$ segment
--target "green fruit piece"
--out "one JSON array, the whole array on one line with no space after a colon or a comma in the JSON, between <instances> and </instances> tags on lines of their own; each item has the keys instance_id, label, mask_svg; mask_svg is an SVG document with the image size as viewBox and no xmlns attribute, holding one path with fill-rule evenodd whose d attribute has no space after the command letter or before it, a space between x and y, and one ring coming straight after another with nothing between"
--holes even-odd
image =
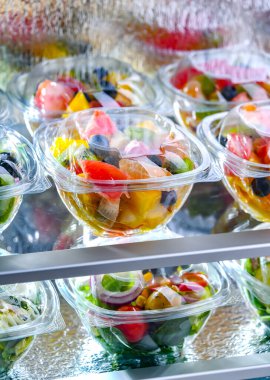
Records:
<instances>
[{"instance_id":1,"label":"green fruit piece","mask_svg":"<svg viewBox=\"0 0 270 380\"><path fill-rule=\"evenodd\" d=\"M214 81L210 78L204 75L200 75L195 78L200 82L202 91L204 95L208 97L211 94L215 91L215 85Z\"/></svg>"},{"instance_id":2,"label":"green fruit piece","mask_svg":"<svg viewBox=\"0 0 270 380\"><path fill-rule=\"evenodd\" d=\"M2 224L6 222L9 218L14 206L15 202L15 198L13 196L12 198L2 199L0 201L0 223ZM13 177L9 174L0 174L0 186L4 186L13 185L15 181Z\"/></svg>"},{"instance_id":3,"label":"green fruit piece","mask_svg":"<svg viewBox=\"0 0 270 380\"><path fill-rule=\"evenodd\" d=\"M167 152L166 155L164 162L164 167L172 174L178 174L187 172L193 169L194 167L192 160L187 157L183 158L172 152Z\"/></svg>"},{"instance_id":4,"label":"green fruit piece","mask_svg":"<svg viewBox=\"0 0 270 380\"><path fill-rule=\"evenodd\" d=\"M154 140L155 136L155 132L151 130L146 128L137 127L133 126L135 127L130 127L126 128L124 132L129 139L132 140L137 140L147 142L151 142Z\"/></svg>"}]
</instances>

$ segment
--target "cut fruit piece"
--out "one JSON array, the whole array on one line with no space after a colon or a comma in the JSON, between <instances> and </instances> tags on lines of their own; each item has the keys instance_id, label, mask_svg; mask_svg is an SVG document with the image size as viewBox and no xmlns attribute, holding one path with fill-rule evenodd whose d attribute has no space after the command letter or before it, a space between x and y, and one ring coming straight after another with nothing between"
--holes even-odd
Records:
<instances>
[{"instance_id":1,"label":"cut fruit piece","mask_svg":"<svg viewBox=\"0 0 270 380\"><path fill-rule=\"evenodd\" d=\"M143 156L151 154L151 152L147 145L145 145L142 141L132 140L127 145L124 151L124 154L127 156L134 157L139 156Z\"/></svg>"},{"instance_id":2,"label":"cut fruit piece","mask_svg":"<svg viewBox=\"0 0 270 380\"><path fill-rule=\"evenodd\" d=\"M113 135L116 131L117 129L115 124L111 119L108 114L101 110L96 110L92 115L90 120L83 134L86 139L88 139L93 135L99 134L104 135Z\"/></svg>"},{"instance_id":3,"label":"cut fruit piece","mask_svg":"<svg viewBox=\"0 0 270 380\"><path fill-rule=\"evenodd\" d=\"M130 208L132 210L137 214L137 218L142 220L145 221L150 210L150 213L153 209L154 210L160 206L161 195L161 191L157 190L151 190L147 191L138 191L130 192L130 199L127 201ZM164 218L164 214L165 210L164 207L162 208L163 212L162 213Z\"/></svg>"},{"instance_id":4,"label":"cut fruit piece","mask_svg":"<svg viewBox=\"0 0 270 380\"><path fill-rule=\"evenodd\" d=\"M153 229L157 227L158 226L163 224L165 219L168 215L168 211L167 210L163 205L159 204L158 204L147 212L144 220L145 224L148 228Z\"/></svg>"},{"instance_id":5,"label":"cut fruit piece","mask_svg":"<svg viewBox=\"0 0 270 380\"><path fill-rule=\"evenodd\" d=\"M124 150L129 141L128 137L122 132L121 131L117 131L111 138L110 142L110 146L119 150L120 151Z\"/></svg>"},{"instance_id":6,"label":"cut fruit piece","mask_svg":"<svg viewBox=\"0 0 270 380\"><path fill-rule=\"evenodd\" d=\"M246 102L250 102L250 98L248 96L245 92L242 92L231 99L232 102L240 102L238 103Z\"/></svg>"},{"instance_id":7,"label":"cut fruit piece","mask_svg":"<svg viewBox=\"0 0 270 380\"><path fill-rule=\"evenodd\" d=\"M127 178L126 174L114 166L103 162L97 161L93 161L83 160L79 162L83 171L84 177L89 180L105 181L108 180L126 180ZM125 191L121 185L121 191L107 191L105 190L113 187L117 190L120 188L112 185L101 184L103 185L98 184L98 186L105 197L109 199L116 199L121 197L121 196Z\"/></svg>"},{"instance_id":8,"label":"cut fruit piece","mask_svg":"<svg viewBox=\"0 0 270 380\"><path fill-rule=\"evenodd\" d=\"M171 78L171 81L172 85L179 89L182 89L191 78L197 75L201 74L197 69L190 67L180 70Z\"/></svg>"},{"instance_id":9,"label":"cut fruit piece","mask_svg":"<svg viewBox=\"0 0 270 380\"><path fill-rule=\"evenodd\" d=\"M231 152L237 156L246 160L249 160L251 156L252 150L252 138L248 136L241 134L237 133L233 133L228 135L227 136L227 149Z\"/></svg>"},{"instance_id":10,"label":"cut fruit piece","mask_svg":"<svg viewBox=\"0 0 270 380\"><path fill-rule=\"evenodd\" d=\"M74 95L74 93L71 88L64 84L55 82L48 80L46 80L39 84L34 100L34 102L37 107L46 112L59 111L65 111Z\"/></svg>"},{"instance_id":11,"label":"cut fruit piece","mask_svg":"<svg viewBox=\"0 0 270 380\"><path fill-rule=\"evenodd\" d=\"M164 163L165 168L172 174L178 174L182 173L187 172L193 169L193 164L191 160L188 157L182 158L178 155L172 152L166 152Z\"/></svg>"},{"instance_id":12,"label":"cut fruit piece","mask_svg":"<svg viewBox=\"0 0 270 380\"><path fill-rule=\"evenodd\" d=\"M72 145L73 146L81 147L80 146L82 145L88 148L88 144L87 141L79 139L74 139L68 138L56 137L50 149L52 154L55 158L60 158L58 157Z\"/></svg>"},{"instance_id":13,"label":"cut fruit piece","mask_svg":"<svg viewBox=\"0 0 270 380\"><path fill-rule=\"evenodd\" d=\"M120 169L125 173L127 174L129 178L134 179L139 179L152 178L159 177L168 176L171 174L165 169L161 168L152 161L145 157L141 158L131 159L125 158L120 160L119 165Z\"/></svg>"},{"instance_id":14,"label":"cut fruit piece","mask_svg":"<svg viewBox=\"0 0 270 380\"><path fill-rule=\"evenodd\" d=\"M183 89L183 92L187 94L187 95L197 99L205 99L204 95L203 94L201 83L197 80L195 79L193 79L187 83Z\"/></svg>"},{"instance_id":15,"label":"cut fruit piece","mask_svg":"<svg viewBox=\"0 0 270 380\"><path fill-rule=\"evenodd\" d=\"M270 139L268 138L256 138L253 144L254 150L256 154L261 161L261 163L268 164L270 164Z\"/></svg>"},{"instance_id":16,"label":"cut fruit piece","mask_svg":"<svg viewBox=\"0 0 270 380\"><path fill-rule=\"evenodd\" d=\"M102 198L101 200L98 208L97 211L101 216L110 221L114 223L116 220L119 213L120 198L119 198L115 200L107 200L106 198Z\"/></svg>"},{"instance_id":17,"label":"cut fruit piece","mask_svg":"<svg viewBox=\"0 0 270 380\"><path fill-rule=\"evenodd\" d=\"M75 93L79 91L84 91L85 89L85 85L84 87L83 83L76 79L72 77L68 76L67 77L63 76L57 78L57 82L63 83L73 90L74 92Z\"/></svg>"},{"instance_id":18,"label":"cut fruit piece","mask_svg":"<svg viewBox=\"0 0 270 380\"><path fill-rule=\"evenodd\" d=\"M84 94L82 91L79 91L74 97L69 104L67 108L67 112L76 112L84 110L89 109L89 103Z\"/></svg>"}]
</instances>

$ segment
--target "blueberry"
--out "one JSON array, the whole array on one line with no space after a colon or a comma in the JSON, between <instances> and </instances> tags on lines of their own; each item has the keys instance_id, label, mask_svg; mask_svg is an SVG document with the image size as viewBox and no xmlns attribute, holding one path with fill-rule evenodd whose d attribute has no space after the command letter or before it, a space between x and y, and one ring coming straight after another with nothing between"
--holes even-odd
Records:
<instances>
[{"instance_id":1,"label":"blueberry","mask_svg":"<svg viewBox=\"0 0 270 380\"><path fill-rule=\"evenodd\" d=\"M268 196L270 193L270 180L266 177L262 177L264 178L257 178L253 179L251 186L254 194L257 196L262 197Z\"/></svg>"},{"instance_id":2,"label":"blueberry","mask_svg":"<svg viewBox=\"0 0 270 380\"><path fill-rule=\"evenodd\" d=\"M227 85L229 86L225 86L221 91L221 93L224 98L229 101L233 99L238 93L236 87L232 85Z\"/></svg>"},{"instance_id":3,"label":"blueberry","mask_svg":"<svg viewBox=\"0 0 270 380\"><path fill-rule=\"evenodd\" d=\"M226 146L228 139L224 136L221 135L220 138L220 144L225 147L226 147Z\"/></svg>"},{"instance_id":4,"label":"blueberry","mask_svg":"<svg viewBox=\"0 0 270 380\"><path fill-rule=\"evenodd\" d=\"M109 146L109 142L106 136L99 134L95 135L93 135L88 142L90 147L90 151L92 145L95 146L106 148L110 147Z\"/></svg>"},{"instance_id":5,"label":"blueberry","mask_svg":"<svg viewBox=\"0 0 270 380\"><path fill-rule=\"evenodd\" d=\"M163 191L161 196L161 200L160 202L163 206L168 207L172 206L176 203L177 199L177 195L175 190L170 190L172 191Z\"/></svg>"},{"instance_id":6,"label":"blueberry","mask_svg":"<svg viewBox=\"0 0 270 380\"><path fill-rule=\"evenodd\" d=\"M97 77L100 81L101 80L106 76L108 75L108 71L102 67L97 67L97 68L93 70L93 72Z\"/></svg>"},{"instance_id":7,"label":"blueberry","mask_svg":"<svg viewBox=\"0 0 270 380\"><path fill-rule=\"evenodd\" d=\"M160 157L156 155L149 155L148 158L154 163L160 167L162 167L162 161Z\"/></svg>"}]
</instances>

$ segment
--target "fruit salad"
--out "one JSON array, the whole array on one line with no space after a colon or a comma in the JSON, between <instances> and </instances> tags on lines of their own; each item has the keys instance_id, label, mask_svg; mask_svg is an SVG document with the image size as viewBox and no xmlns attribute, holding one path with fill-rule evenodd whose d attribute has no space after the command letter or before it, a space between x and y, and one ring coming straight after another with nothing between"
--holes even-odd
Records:
<instances>
[{"instance_id":1,"label":"fruit salad","mask_svg":"<svg viewBox=\"0 0 270 380\"><path fill-rule=\"evenodd\" d=\"M254 277L260 282L268 286L270 285L270 264L269 257L263 257L259 258L245 259L243 264L244 270L246 270L250 275ZM256 312L260 319L269 329L270 327L270 304L265 304L264 297L260 297L259 294L255 294L248 290L247 291L247 296L253 308Z\"/></svg>"},{"instance_id":2,"label":"fruit salad","mask_svg":"<svg viewBox=\"0 0 270 380\"><path fill-rule=\"evenodd\" d=\"M190 342L202 329L207 321L214 307L223 302L220 298L220 291L227 293L223 275L216 264L208 266L203 264L184 268L180 267L165 268L132 272L98 275L67 280L58 280L57 284L62 294L77 310L86 328L101 345L110 353L127 356L132 355L140 356L155 355L181 355L184 343Z\"/></svg>"},{"instance_id":3,"label":"fruit salad","mask_svg":"<svg viewBox=\"0 0 270 380\"><path fill-rule=\"evenodd\" d=\"M93 108L105 107L110 108L117 107L134 107L156 108L162 103L162 95L157 87L148 78L132 69L129 65L110 58L90 57L86 55L55 60L36 65L30 73L18 75L9 83L8 90L11 101L19 108L24 111L24 117L29 130L32 134L43 120L62 118L68 117L71 113Z\"/></svg>"},{"instance_id":4,"label":"fruit salad","mask_svg":"<svg viewBox=\"0 0 270 380\"><path fill-rule=\"evenodd\" d=\"M24 355L32 345L35 335L51 332L61 328L63 323L59 312L59 303L56 292L49 281L41 283L31 283L6 285L0 286L0 378L6 379L7 372L10 370L14 363Z\"/></svg>"},{"instance_id":5,"label":"fruit salad","mask_svg":"<svg viewBox=\"0 0 270 380\"><path fill-rule=\"evenodd\" d=\"M44 173L41 173L41 168L39 164L35 153L30 143L24 137L13 130L3 125L2 125L0 133L0 233L11 223L17 212L21 203L23 194L31 192L37 193L46 190L50 185L48 181L44 178ZM3 124L6 122L3 118Z\"/></svg>"},{"instance_id":6,"label":"fruit salad","mask_svg":"<svg viewBox=\"0 0 270 380\"><path fill-rule=\"evenodd\" d=\"M22 180L23 176L22 172L22 168L20 164L16 158L16 153L8 148L0 144L0 192L5 190L6 186L13 187ZM0 231L3 231L10 223L16 214L21 203L22 199L21 195L10 197L0 197Z\"/></svg>"},{"instance_id":7,"label":"fruit salad","mask_svg":"<svg viewBox=\"0 0 270 380\"><path fill-rule=\"evenodd\" d=\"M224 180L227 187L242 208L250 214L254 218L260 221L270 222L270 178L269 174L270 164L270 122L269 124L270 109L268 105L262 106L251 103L247 103L249 104L238 107L236 111L223 120L219 136L219 142L232 154L240 159L238 163L232 163L229 157L224 166Z\"/></svg>"},{"instance_id":8,"label":"fruit salad","mask_svg":"<svg viewBox=\"0 0 270 380\"><path fill-rule=\"evenodd\" d=\"M245 299L247 304L263 324L266 326L268 335L270 330L270 295L269 291L270 281L270 257L261 257L259 258L252 258L244 259L239 262L235 261L225 262L226 267L232 277L238 285Z\"/></svg>"},{"instance_id":9,"label":"fruit salad","mask_svg":"<svg viewBox=\"0 0 270 380\"><path fill-rule=\"evenodd\" d=\"M190 192L193 184L199 176L208 174L209 162L200 151L199 142L192 136L187 136L170 121L149 111L114 109L105 111L98 109L75 114L69 118L46 124L37 131L34 138L38 154L56 183L60 196L71 213L79 220L89 226L96 235L111 236L125 236L149 231L166 224L183 204ZM201 165L206 166L204 171Z\"/></svg>"},{"instance_id":10,"label":"fruit salad","mask_svg":"<svg viewBox=\"0 0 270 380\"><path fill-rule=\"evenodd\" d=\"M261 100L268 100L270 95L270 62L268 58L258 53L235 52L231 53L224 49L223 51L204 53L195 53L189 57L183 59L178 63L170 65L161 69L160 74L160 79L166 88L171 101L175 100L174 110L178 121L195 132L198 125L204 117L219 112L228 110L240 103ZM241 61L245 62L245 66L242 65Z\"/></svg>"}]
</instances>

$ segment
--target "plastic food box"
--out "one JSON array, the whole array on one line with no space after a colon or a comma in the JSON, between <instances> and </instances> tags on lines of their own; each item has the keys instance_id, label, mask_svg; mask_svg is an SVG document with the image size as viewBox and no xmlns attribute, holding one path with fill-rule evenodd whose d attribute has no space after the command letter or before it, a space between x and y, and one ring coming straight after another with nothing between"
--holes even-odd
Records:
<instances>
[{"instance_id":1,"label":"plastic food box","mask_svg":"<svg viewBox=\"0 0 270 380\"><path fill-rule=\"evenodd\" d=\"M0 379L6 379L7 373L15 363L25 355L34 343L35 336L40 334L49 333L64 328L64 322L61 316L58 296L53 286L50 281L31 283L7 285L0 286Z\"/></svg>"},{"instance_id":2,"label":"plastic food box","mask_svg":"<svg viewBox=\"0 0 270 380\"><path fill-rule=\"evenodd\" d=\"M123 62L107 57L82 55L62 59L47 61L35 66L29 73L18 74L9 83L7 91L11 101L24 115L24 119L30 133L34 132L43 121L66 117L75 112L90 108L105 107L123 107L138 106L157 110L162 103L162 93L153 81L142 74L133 70L131 66Z\"/></svg>"},{"instance_id":3,"label":"plastic food box","mask_svg":"<svg viewBox=\"0 0 270 380\"><path fill-rule=\"evenodd\" d=\"M228 3L224 0L217 3L212 3L210 8L208 0L198 0L195 2L178 1L174 0L167 1L163 0L154 5L151 2L141 7L131 5L127 25L127 30L134 35L142 44L145 48L153 50L158 53L176 55L181 55L190 51L212 49L224 47L228 46L232 47L246 44L250 39L252 31L242 12L238 4Z\"/></svg>"},{"instance_id":4,"label":"plastic food box","mask_svg":"<svg viewBox=\"0 0 270 380\"><path fill-rule=\"evenodd\" d=\"M44 191L50 187L50 183L45 177L42 169L37 159L36 153L28 140L11 128L7 127L6 124L12 124L11 114L5 97L0 93L0 123L1 127L0 134L0 232L2 232L11 222L15 216L20 206L24 194L31 193L36 193Z\"/></svg>"},{"instance_id":5,"label":"plastic food box","mask_svg":"<svg viewBox=\"0 0 270 380\"><path fill-rule=\"evenodd\" d=\"M146 232L165 225L185 202L195 182L216 180L214 169L212 170L210 159L207 151L199 141L187 131L180 129L170 120L150 111L138 109L120 109L90 110L79 112L69 118L42 125L34 136L34 144L40 160L54 180L61 198L68 209L77 219L90 227L94 234L101 236L126 236Z\"/></svg>"},{"instance_id":6,"label":"plastic food box","mask_svg":"<svg viewBox=\"0 0 270 380\"><path fill-rule=\"evenodd\" d=\"M219 165L224 175L223 181L227 189L239 204L242 209L248 213L255 219L262 222L269 222L270 218L270 184L269 177L270 161L268 157L270 138L269 129L270 102L260 103L254 103L244 105L240 105L228 113L222 113L205 118L199 127L198 134L200 138L206 145L216 161Z\"/></svg>"},{"instance_id":7,"label":"plastic food box","mask_svg":"<svg viewBox=\"0 0 270 380\"><path fill-rule=\"evenodd\" d=\"M198 264L183 268L183 267L100 275L61 280L57 280L57 286L63 296L77 312L87 330L109 353L127 356L132 355L137 357L151 355L158 357L167 356L178 356L182 354L183 346L190 343L203 329L213 310L227 302L230 294L229 284L225 273L219 264Z\"/></svg>"},{"instance_id":8,"label":"plastic food box","mask_svg":"<svg viewBox=\"0 0 270 380\"><path fill-rule=\"evenodd\" d=\"M180 124L185 126L195 132L198 125L204 117L220 112L229 110L239 104L251 101L264 100L269 99L270 91L270 57L262 52L242 50L217 49L216 50L193 53L181 59L177 62L163 67L159 70L158 75L159 80L165 92L168 104L173 104L175 117Z\"/></svg>"},{"instance_id":9,"label":"plastic food box","mask_svg":"<svg viewBox=\"0 0 270 380\"><path fill-rule=\"evenodd\" d=\"M270 281L269 271L270 265L269 257L259 257L261 258L242 259L240 262L236 261L225 262L225 268L238 285L248 306L262 323L265 325L268 335L270 334L270 287L269 289Z\"/></svg>"}]
</instances>

